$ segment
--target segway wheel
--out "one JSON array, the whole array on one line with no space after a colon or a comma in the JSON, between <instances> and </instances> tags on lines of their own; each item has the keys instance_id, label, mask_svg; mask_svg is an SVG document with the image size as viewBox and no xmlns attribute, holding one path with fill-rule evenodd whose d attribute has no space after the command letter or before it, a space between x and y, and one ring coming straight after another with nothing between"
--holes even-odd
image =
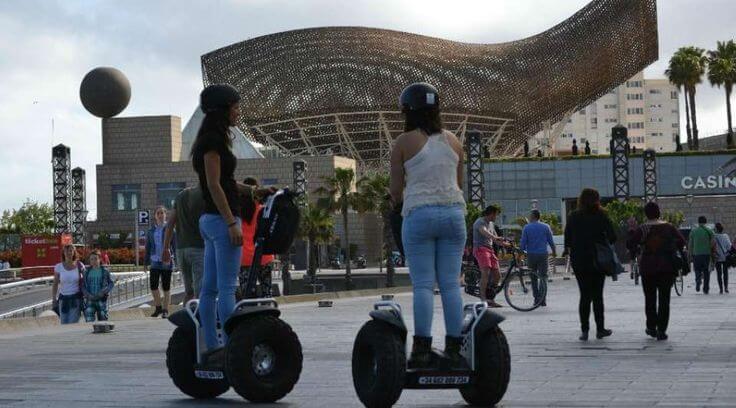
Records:
<instances>
[{"instance_id":1,"label":"segway wheel","mask_svg":"<svg viewBox=\"0 0 736 408\"><path fill-rule=\"evenodd\" d=\"M368 408L385 408L393 406L399 399L405 382L406 366L406 354L404 342L399 333L387 323L372 320L364 324L358 334L353 347L352 362L353 383L360 400Z\"/></svg>"},{"instance_id":2,"label":"segway wheel","mask_svg":"<svg viewBox=\"0 0 736 408\"><path fill-rule=\"evenodd\" d=\"M226 375L235 391L244 398L252 402L265 403L275 402L288 394L297 382L301 373L303 358L301 345L297 336L289 325L275 316L260 315L243 321L234 329L229 338L226 353L227 364Z\"/></svg>"},{"instance_id":3,"label":"segway wheel","mask_svg":"<svg viewBox=\"0 0 736 408\"><path fill-rule=\"evenodd\" d=\"M166 356L166 362L169 374L175 385L184 393L194 398L201 399L207 399L214 398L226 392L230 386L226 379L200 379L195 376L196 353L197 352L194 332L178 326L174 331L169 341Z\"/></svg>"},{"instance_id":4,"label":"segway wheel","mask_svg":"<svg viewBox=\"0 0 736 408\"><path fill-rule=\"evenodd\" d=\"M510 354L509 347L504 334L500 328L497 327L486 332L476 339L477 376L475 384L459 389L463 398L468 404L475 406L493 406L501 400L506 392L510 377Z\"/></svg>"}]
</instances>

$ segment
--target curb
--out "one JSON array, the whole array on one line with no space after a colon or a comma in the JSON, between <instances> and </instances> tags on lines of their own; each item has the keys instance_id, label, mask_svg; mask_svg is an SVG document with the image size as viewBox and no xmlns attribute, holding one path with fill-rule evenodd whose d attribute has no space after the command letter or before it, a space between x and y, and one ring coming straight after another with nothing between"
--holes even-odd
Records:
<instances>
[{"instance_id":1,"label":"curb","mask_svg":"<svg viewBox=\"0 0 736 408\"><path fill-rule=\"evenodd\" d=\"M332 292L275 297L275 300L280 304L294 304L316 302L321 300L342 299L346 299L362 297L377 296L384 294L394 294L411 292L412 286L404 286L387 288ZM7 333L58 326L60 325L58 316L46 316L44 317L35 317L7 319L0 320L0 333ZM140 307L136 308L109 311L109 322L140 320L151 319L150 315L154 308L152 307ZM170 313L180 310L182 306L178 305L170 305ZM80 323L84 324L82 317Z\"/></svg>"}]
</instances>

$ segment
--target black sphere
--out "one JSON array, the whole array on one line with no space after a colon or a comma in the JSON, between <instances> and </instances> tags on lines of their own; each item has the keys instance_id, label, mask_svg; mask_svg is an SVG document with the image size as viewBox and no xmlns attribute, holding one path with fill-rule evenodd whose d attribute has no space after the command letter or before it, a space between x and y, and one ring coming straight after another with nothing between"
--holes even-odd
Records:
<instances>
[{"instance_id":1,"label":"black sphere","mask_svg":"<svg viewBox=\"0 0 736 408\"><path fill-rule=\"evenodd\" d=\"M80 90L80 98L83 105L90 113L98 117L104 118L108 118L116 116L126 108L130 100L131 94L131 89L129 81L122 72L117 69L110 67L98 67L86 74L81 83Z\"/></svg>"}]
</instances>

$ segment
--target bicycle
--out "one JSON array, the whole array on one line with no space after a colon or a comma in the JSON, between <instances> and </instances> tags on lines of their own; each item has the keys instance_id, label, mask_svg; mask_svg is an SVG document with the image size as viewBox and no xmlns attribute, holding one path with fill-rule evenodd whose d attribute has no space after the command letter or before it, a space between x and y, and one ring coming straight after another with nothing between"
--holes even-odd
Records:
<instances>
[{"instance_id":1,"label":"bicycle","mask_svg":"<svg viewBox=\"0 0 736 408\"><path fill-rule=\"evenodd\" d=\"M526 312L531 311L539 307L545 299L547 291L547 281L546 276L542 276L536 271L523 266L520 259L523 252L515 247L511 246L506 248L512 255L508 268L500 283L495 289L490 286L486 289L486 297L490 299L502 291L507 302L511 307L519 311ZM480 297L479 283L481 275L480 270L473 256L469 255L463 259L463 271L465 278L465 292L473 296Z\"/></svg>"}]
</instances>

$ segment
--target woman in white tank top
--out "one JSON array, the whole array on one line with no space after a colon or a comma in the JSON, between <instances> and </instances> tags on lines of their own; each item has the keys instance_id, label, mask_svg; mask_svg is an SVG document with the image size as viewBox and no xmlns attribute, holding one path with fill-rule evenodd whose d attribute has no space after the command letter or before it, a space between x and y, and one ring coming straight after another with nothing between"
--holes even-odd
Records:
<instances>
[{"instance_id":1,"label":"woman in white tank top","mask_svg":"<svg viewBox=\"0 0 736 408\"><path fill-rule=\"evenodd\" d=\"M431 329L435 281L439 287L442 300L446 332L445 353L455 361L458 366L465 364L460 354L462 317L462 302L459 280L462 256L466 237L466 230L464 217L465 203L461 188L463 155L462 145L452 133L443 129L439 106L439 94L431 84L417 83L406 87L400 96L400 104L406 120L404 133L398 137L392 151L391 162L391 197L396 206L403 205L402 241L412 280L414 298L413 307L415 327L414 341L409 364L410 368L426 367L431 362Z\"/></svg>"},{"instance_id":2,"label":"woman in white tank top","mask_svg":"<svg viewBox=\"0 0 736 408\"><path fill-rule=\"evenodd\" d=\"M83 299L82 294L82 288L80 284L84 270L83 266L79 261L74 245L68 244L63 247L62 254L62 262L54 266L54 278L52 288L52 300L54 307L58 312L61 324L76 323L79 321L81 315Z\"/></svg>"}]
</instances>

